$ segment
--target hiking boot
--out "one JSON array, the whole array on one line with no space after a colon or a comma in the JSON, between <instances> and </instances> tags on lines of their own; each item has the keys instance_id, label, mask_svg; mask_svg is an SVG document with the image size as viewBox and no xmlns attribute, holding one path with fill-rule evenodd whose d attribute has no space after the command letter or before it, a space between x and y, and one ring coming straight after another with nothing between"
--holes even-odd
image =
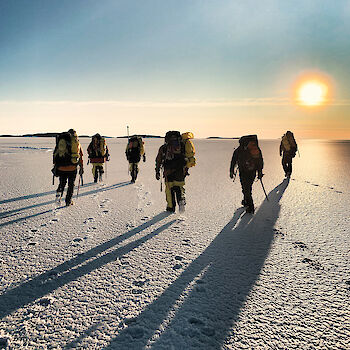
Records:
<instances>
[{"instance_id":1,"label":"hiking boot","mask_svg":"<svg viewBox=\"0 0 350 350\"><path fill-rule=\"evenodd\" d=\"M185 211L185 205L186 203L184 199L181 199L178 204L179 206L179 212L182 213Z\"/></svg>"},{"instance_id":2,"label":"hiking boot","mask_svg":"<svg viewBox=\"0 0 350 350\"><path fill-rule=\"evenodd\" d=\"M243 199L241 203L243 207L246 207L247 205L246 201Z\"/></svg>"},{"instance_id":3,"label":"hiking boot","mask_svg":"<svg viewBox=\"0 0 350 350\"><path fill-rule=\"evenodd\" d=\"M69 201L71 202L66 202L66 207L70 206L74 204L73 201Z\"/></svg>"},{"instance_id":4,"label":"hiking boot","mask_svg":"<svg viewBox=\"0 0 350 350\"><path fill-rule=\"evenodd\" d=\"M60 203L61 199L61 194L60 193L56 193L56 198L55 199L56 203Z\"/></svg>"},{"instance_id":5,"label":"hiking boot","mask_svg":"<svg viewBox=\"0 0 350 350\"><path fill-rule=\"evenodd\" d=\"M171 207L167 207L166 210L168 212L173 212L174 213L175 212L175 208Z\"/></svg>"}]
</instances>

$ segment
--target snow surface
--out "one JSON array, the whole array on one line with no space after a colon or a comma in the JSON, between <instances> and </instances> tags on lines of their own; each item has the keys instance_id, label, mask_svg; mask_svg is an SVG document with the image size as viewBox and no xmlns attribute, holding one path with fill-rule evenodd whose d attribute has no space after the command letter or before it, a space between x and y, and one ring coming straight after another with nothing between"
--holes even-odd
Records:
<instances>
[{"instance_id":1,"label":"snow surface","mask_svg":"<svg viewBox=\"0 0 350 350\"><path fill-rule=\"evenodd\" d=\"M91 166L85 166L85 182L73 207L58 207L54 202L57 179L52 187L51 164L54 139L38 138L5 138L0 140L1 183L0 188L0 289L0 348L23 349L350 349L350 278L349 274L350 226L349 212L350 142L307 141L299 142L301 156L294 159L294 172L291 181L284 180L278 149L279 140L260 141L265 161L264 183L270 199L266 201L259 182L254 184L253 195L257 209L255 215L244 214L240 204L242 197L238 179L233 183L228 176L230 160L237 140L195 140L198 165L191 170L186 182L187 208L183 215L165 213L165 196L154 176L154 160L162 140L145 140L147 163L140 163L139 179L131 185L124 153L126 140L108 139L111 156L104 183L92 184ZM81 139L85 152L89 140Z\"/></svg>"}]
</instances>

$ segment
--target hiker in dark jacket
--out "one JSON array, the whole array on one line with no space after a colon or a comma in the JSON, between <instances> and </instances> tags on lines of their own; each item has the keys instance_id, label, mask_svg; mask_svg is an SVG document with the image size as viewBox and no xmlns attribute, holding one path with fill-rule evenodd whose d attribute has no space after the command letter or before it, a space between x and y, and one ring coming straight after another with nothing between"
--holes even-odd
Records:
<instances>
[{"instance_id":1,"label":"hiker in dark jacket","mask_svg":"<svg viewBox=\"0 0 350 350\"><path fill-rule=\"evenodd\" d=\"M167 205L166 210L170 212L175 212L176 202L178 203L180 212L184 211L185 205L185 185L186 167L187 161L185 153L185 145L182 139L181 134L177 131L170 131L166 133L165 142L159 149L156 159L156 164L155 168L156 174L156 179L160 180L160 169L163 168L163 176L165 180L165 190Z\"/></svg>"},{"instance_id":2,"label":"hiker in dark jacket","mask_svg":"<svg viewBox=\"0 0 350 350\"><path fill-rule=\"evenodd\" d=\"M243 196L242 204L246 209L246 213L254 213L255 210L252 195L252 186L257 173L259 179L261 179L263 175L262 171L263 167L263 159L261 151L258 145L258 141L256 135L243 136L239 141L240 145L234 152L232 157L230 169L230 177L234 179L235 173L235 168L238 164L239 175L242 188Z\"/></svg>"},{"instance_id":3,"label":"hiker in dark jacket","mask_svg":"<svg viewBox=\"0 0 350 350\"><path fill-rule=\"evenodd\" d=\"M292 160L295 156L298 149L293 133L291 131L287 131L282 137L280 145L280 156L282 156L282 164L285 174L286 177L290 177L292 172Z\"/></svg>"},{"instance_id":4,"label":"hiker in dark jacket","mask_svg":"<svg viewBox=\"0 0 350 350\"><path fill-rule=\"evenodd\" d=\"M53 155L54 168L53 169L54 175L59 177L59 185L56 194L56 201L59 202L62 196L68 180L68 187L65 201L67 206L73 205L72 198L74 189L74 185L77 173L77 168L79 164L79 173L82 177L83 171L83 152L75 130L71 129L70 130L57 136L55 149Z\"/></svg>"}]
</instances>

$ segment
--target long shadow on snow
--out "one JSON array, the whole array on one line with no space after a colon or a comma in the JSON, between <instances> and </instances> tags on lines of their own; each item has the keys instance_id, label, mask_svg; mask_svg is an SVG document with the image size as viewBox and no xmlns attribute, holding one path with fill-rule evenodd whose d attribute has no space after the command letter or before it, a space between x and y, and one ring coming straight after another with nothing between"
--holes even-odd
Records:
<instances>
[{"instance_id":1,"label":"long shadow on snow","mask_svg":"<svg viewBox=\"0 0 350 350\"><path fill-rule=\"evenodd\" d=\"M95 257L112 247L153 225L169 216L167 213L163 212L154 217L149 221L125 233L95 247L84 253L80 254L74 258L61 264L50 270L18 286L3 293L0 297L0 318L4 317L17 309L38 299L62 286L87 274L113 261L117 258L128 253L167 228L175 222L175 219L164 224L152 232L138 239L123 246L98 257ZM94 258L88 262L89 258Z\"/></svg>"},{"instance_id":2,"label":"long shadow on snow","mask_svg":"<svg viewBox=\"0 0 350 350\"><path fill-rule=\"evenodd\" d=\"M51 195L56 193L56 190L51 190L53 191L50 191L39 193L27 195L11 198L0 201L0 204L3 204L11 202L17 201L34 198L40 197L48 195ZM95 184L94 182L91 182L83 185L86 187L91 186Z\"/></svg>"},{"instance_id":3,"label":"long shadow on snow","mask_svg":"<svg viewBox=\"0 0 350 350\"><path fill-rule=\"evenodd\" d=\"M40 203L16 209L11 210L1 213L0 214L0 220L6 218L16 215L20 212L26 210L35 208L56 203L55 199L50 201L42 202ZM100 192L103 192L116 189L125 186L130 185L129 181L125 182L123 182L112 185L105 187L89 191L79 193L79 197L83 197L86 196ZM48 210L32 215L5 222L0 224L0 227L6 226L10 224L16 223L27 219L36 216L37 216L48 212L52 210Z\"/></svg>"},{"instance_id":4,"label":"long shadow on snow","mask_svg":"<svg viewBox=\"0 0 350 350\"><path fill-rule=\"evenodd\" d=\"M191 348L220 349L238 317L243 304L259 276L269 252L274 236L273 228L281 210L279 202L288 185L289 180L285 180L269 193L269 202L265 200L251 220L249 214L243 215L237 227L235 226L243 212L243 208L238 209L231 220L216 237L208 248L195 260L186 269L160 296L141 313L134 323L120 333L105 349L141 349L148 345L153 349L162 348L187 349Z\"/></svg>"}]
</instances>

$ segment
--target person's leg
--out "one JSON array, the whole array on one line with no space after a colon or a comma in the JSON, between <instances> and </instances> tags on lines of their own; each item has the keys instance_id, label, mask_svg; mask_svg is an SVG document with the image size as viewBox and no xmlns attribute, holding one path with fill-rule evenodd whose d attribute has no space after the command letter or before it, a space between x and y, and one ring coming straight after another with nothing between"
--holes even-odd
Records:
<instances>
[{"instance_id":1,"label":"person's leg","mask_svg":"<svg viewBox=\"0 0 350 350\"><path fill-rule=\"evenodd\" d=\"M173 188L174 183L172 182L165 182L165 192L166 196L167 206L166 210L174 212L176 203L175 202L175 194Z\"/></svg>"},{"instance_id":2,"label":"person's leg","mask_svg":"<svg viewBox=\"0 0 350 350\"><path fill-rule=\"evenodd\" d=\"M74 189L74 185L77 173L77 171L73 171L75 172L69 172L68 177L68 188L66 198L66 205L70 205L72 198Z\"/></svg>"},{"instance_id":3,"label":"person's leg","mask_svg":"<svg viewBox=\"0 0 350 350\"><path fill-rule=\"evenodd\" d=\"M288 170L289 172L288 161L288 157L286 153L283 153L282 161L282 165L285 173L287 176Z\"/></svg>"},{"instance_id":4,"label":"person's leg","mask_svg":"<svg viewBox=\"0 0 350 350\"><path fill-rule=\"evenodd\" d=\"M176 195L176 199L179 207L180 212L183 212L185 209L186 202L185 197L185 187L184 189L185 182L183 181L175 181L174 184L174 190Z\"/></svg>"},{"instance_id":5,"label":"person's leg","mask_svg":"<svg viewBox=\"0 0 350 350\"><path fill-rule=\"evenodd\" d=\"M94 182L97 183L98 177L98 173L97 166L98 165L94 164L93 163L92 172L94 178Z\"/></svg>"},{"instance_id":6,"label":"person's leg","mask_svg":"<svg viewBox=\"0 0 350 350\"><path fill-rule=\"evenodd\" d=\"M255 177L255 172L248 172L244 173L240 172L240 179L242 187L243 199L243 205L247 207L247 212L254 212L254 205L252 195L252 187Z\"/></svg>"},{"instance_id":7,"label":"person's leg","mask_svg":"<svg viewBox=\"0 0 350 350\"><path fill-rule=\"evenodd\" d=\"M59 175L59 184L57 189L57 193L56 197L62 197L64 191L65 185L66 187L67 179L68 177L66 173L62 172L60 172Z\"/></svg>"}]
</instances>

